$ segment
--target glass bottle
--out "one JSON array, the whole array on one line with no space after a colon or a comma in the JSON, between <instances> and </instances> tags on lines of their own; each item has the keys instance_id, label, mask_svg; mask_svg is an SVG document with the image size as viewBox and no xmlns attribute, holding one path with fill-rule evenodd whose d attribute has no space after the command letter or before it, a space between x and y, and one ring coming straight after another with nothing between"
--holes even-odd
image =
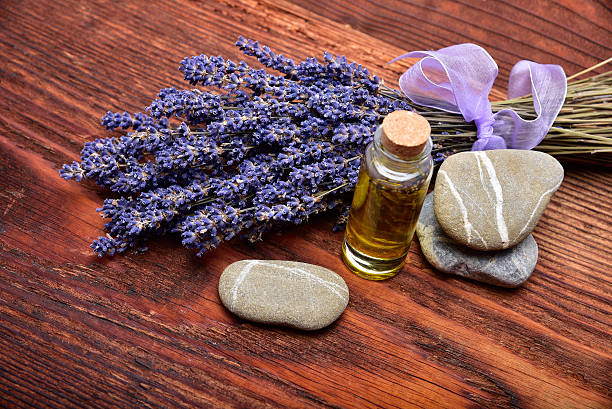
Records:
<instances>
[{"instance_id":1,"label":"glass bottle","mask_svg":"<svg viewBox=\"0 0 612 409\"><path fill-rule=\"evenodd\" d=\"M395 111L387 116L375 133L374 140L367 146L361 165L347 224L342 251L343 260L349 269L361 277L372 280L380 280L392 277L403 267L409 249L423 202L432 176L433 164L431 155L432 143L430 137L430 127L426 119L415 113L407 111Z\"/></svg>"}]
</instances>

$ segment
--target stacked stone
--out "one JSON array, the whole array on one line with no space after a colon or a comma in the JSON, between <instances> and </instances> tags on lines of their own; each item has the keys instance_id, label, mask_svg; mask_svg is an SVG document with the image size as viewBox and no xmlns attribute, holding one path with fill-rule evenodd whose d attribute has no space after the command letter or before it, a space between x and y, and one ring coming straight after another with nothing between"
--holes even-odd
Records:
<instances>
[{"instance_id":1,"label":"stacked stone","mask_svg":"<svg viewBox=\"0 0 612 409\"><path fill-rule=\"evenodd\" d=\"M441 271L504 287L517 287L529 278L535 267L538 255L538 245L531 234L551 198L563 181L564 171L559 162L551 156L542 152L519 150L496 150L458 153L448 158L440 167L433 193L426 198L417 227L417 233L424 255L431 264Z\"/></svg>"}]
</instances>

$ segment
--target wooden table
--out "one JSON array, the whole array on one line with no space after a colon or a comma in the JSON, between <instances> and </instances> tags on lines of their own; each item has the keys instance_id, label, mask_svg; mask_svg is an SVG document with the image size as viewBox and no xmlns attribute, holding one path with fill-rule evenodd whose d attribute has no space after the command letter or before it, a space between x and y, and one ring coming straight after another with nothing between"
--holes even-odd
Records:
<instances>
[{"instance_id":1,"label":"wooden table","mask_svg":"<svg viewBox=\"0 0 612 409\"><path fill-rule=\"evenodd\" d=\"M257 39L298 60L328 50L361 62L392 85L410 62L385 66L386 62L407 50L434 49L465 41L484 45L501 66L493 97L502 99L510 67L521 58L562 65L570 75L612 55L612 10L607 0L542 2L536 1L333 1L238 0L206 1L2 1L0 16L0 407L160 407L233 406L248 408L275 407L515 407L612 408L612 275L611 229L612 175L608 168L566 165L566 178L533 234L540 247L539 262L531 279L518 290L506 290L437 273L424 261L417 243L412 245L409 264L395 279L372 283L350 274L338 256L343 233L331 233L332 216L316 217L307 225L269 234L256 246L235 240L200 259L171 238L151 243L150 251L97 260L88 244L101 233L103 221L95 212L106 193L89 183L66 182L57 176L61 164L77 159L83 142L105 135L98 122L106 110L138 112L152 100L160 87L184 85L176 66L183 57L203 53L242 58L233 44L239 34ZM217 294L217 279L228 263L245 258L288 259L320 264L342 274L351 290L350 306L330 328L311 333L257 325L238 319L222 307Z\"/></svg>"}]
</instances>

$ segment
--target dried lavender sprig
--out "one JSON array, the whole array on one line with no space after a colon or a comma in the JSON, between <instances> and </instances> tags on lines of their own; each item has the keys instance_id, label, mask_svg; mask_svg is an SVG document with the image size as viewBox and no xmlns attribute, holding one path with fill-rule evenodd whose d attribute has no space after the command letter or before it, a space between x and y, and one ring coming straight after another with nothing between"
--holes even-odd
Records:
<instances>
[{"instance_id":1,"label":"dried lavender sprig","mask_svg":"<svg viewBox=\"0 0 612 409\"><path fill-rule=\"evenodd\" d=\"M107 129L111 131L121 127L123 130L132 129L139 132L151 130L160 130L167 127L168 123L166 119L152 117L143 113L135 113L133 116L126 112L121 113L109 111L101 118L101 124Z\"/></svg>"},{"instance_id":2,"label":"dried lavender sprig","mask_svg":"<svg viewBox=\"0 0 612 409\"><path fill-rule=\"evenodd\" d=\"M156 119L167 118L174 116L179 117L183 117L191 124L199 124L211 119L216 119L222 117L223 111L222 106L223 102L220 96L208 92L204 92L197 90L181 90L171 87L160 91L157 99L146 109L151 113L151 117Z\"/></svg>"},{"instance_id":3,"label":"dried lavender sprig","mask_svg":"<svg viewBox=\"0 0 612 409\"><path fill-rule=\"evenodd\" d=\"M261 47L259 42L239 36L239 37L235 45L246 55L255 57L261 63L265 66L287 75L288 75L293 79L298 79L297 67L293 60L285 57L281 54L274 53L269 47L265 46Z\"/></svg>"},{"instance_id":4,"label":"dried lavender sprig","mask_svg":"<svg viewBox=\"0 0 612 409\"><path fill-rule=\"evenodd\" d=\"M202 55L186 58L182 61L179 69L184 73L185 80L189 81L192 85L213 86L230 91L235 89L246 88L258 94L267 93L287 101L296 99L306 95L304 86L280 76L271 75L264 70L258 70L251 68L243 61L237 64L231 60L226 60L219 56L215 57L202 54Z\"/></svg>"},{"instance_id":5,"label":"dried lavender sprig","mask_svg":"<svg viewBox=\"0 0 612 409\"><path fill-rule=\"evenodd\" d=\"M309 58L297 65L289 58L284 57L280 54L276 54L267 46L261 47L257 41L240 36L235 45L246 55L253 56L265 66L287 75L290 79L299 79L302 83L309 85L318 82L323 84L340 82L338 83L354 87L365 87L371 91L376 91L380 83L379 79L362 66L353 62L349 63L345 56L335 56L327 52L324 53L324 60L326 64L321 64L314 58Z\"/></svg>"}]
</instances>

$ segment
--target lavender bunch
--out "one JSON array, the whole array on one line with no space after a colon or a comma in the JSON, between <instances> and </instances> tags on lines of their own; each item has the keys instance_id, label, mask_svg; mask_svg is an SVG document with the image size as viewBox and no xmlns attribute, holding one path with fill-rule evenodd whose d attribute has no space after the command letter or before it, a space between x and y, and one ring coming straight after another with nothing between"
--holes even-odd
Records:
<instances>
[{"instance_id":1,"label":"lavender bunch","mask_svg":"<svg viewBox=\"0 0 612 409\"><path fill-rule=\"evenodd\" d=\"M124 135L101 138L85 144L79 161L64 165L59 174L67 180L88 179L116 193L97 210L106 220L106 236L99 237L91 246L99 256L119 253L133 247L142 247L144 242L154 237L171 233L179 234L184 246L196 249L199 255L236 236L255 241L268 231L285 225L305 222L312 215L338 207L346 211L347 192L352 190L356 182L361 155L385 115L397 109L412 109L407 102L384 94L379 79L361 66L347 61L345 57L325 53L321 62L312 57L298 63L252 41L241 37L236 44L246 55L255 57L264 67L276 70L276 74L217 56L201 55L183 59L179 68L192 89L163 88L143 113L109 112L102 118L102 126L111 131L119 129Z\"/></svg>"},{"instance_id":2,"label":"lavender bunch","mask_svg":"<svg viewBox=\"0 0 612 409\"><path fill-rule=\"evenodd\" d=\"M474 123L466 123L460 115L412 105L398 91L384 85L365 68L342 57L326 53L321 61L311 57L296 63L255 41L240 37L235 45L246 55L254 57L271 72L217 56L202 55L185 58L178 67L191 87L187 89L164 88L144 111L139 113L109 112L102 118L102 127L122 134L85 142L79 162L64 165L59 174L67 180L89 179L113 192L98 211L106 219L105 234L90 245L99 256L110 255L143 246L147 240L164 234L179 234L185 247L197 249L198 256L235 236L253 241L260 240L267 231L307 221L311 215L337 208L340 215L334 229L342 228L347 218L350 193L354 187L362 154L384 116L397 109L417 110L432 124L433 156L436 165L455 152L469 150L476 137ZM568 99L549 135L537 149L560 155L610 152L609 123L601 106L612 102L612 75L608 73L568 84ZM494 107L503 107L507 103L525 107L520 114L528 116L532 100L524 96L516 100L493 103Z\"/></svg>"}]
</instances>

